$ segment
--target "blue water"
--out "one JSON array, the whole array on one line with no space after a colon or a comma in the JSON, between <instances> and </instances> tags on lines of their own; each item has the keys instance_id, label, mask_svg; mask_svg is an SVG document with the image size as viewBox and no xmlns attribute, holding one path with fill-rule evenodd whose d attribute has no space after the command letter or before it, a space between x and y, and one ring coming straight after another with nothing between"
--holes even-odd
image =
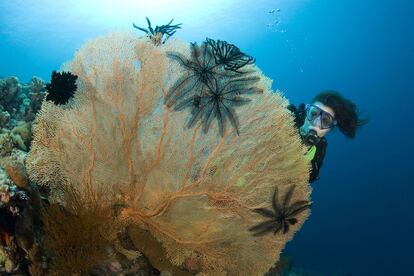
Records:
<instances>
[{"instance_id":1,"label":"blue water","mask_svg":"<svg viewBox=\"0 0 414 276\"><path fill-rule=\"evenodd\" d=\"M258 66L274 81L273 88L281 90L294 104L310 101L317 92L326 89L339 90L369 115L370 121L357 135L353 141L345 138L338 132L328 134L328 151L319 181L314 183L312 215L285 250L293 258L295 265L327 275L414 275L411 263L414 257L414 217L412 207L414 190L413 171L413 154L414 54L414 1L328 0L300 1L246 1L180 1L175 5L158 3L146 7L143 1L10 1L0 0L0 76L13 75L26 82L34 75L49 79L51 71L60 67L86 40L115 29L132 29L131 22L145 26L145 16L149 16L155 24L165 24L173 17L184 26L175 35L186 41L201 41L208 37L224 39L239 46L243 51L256 57Z\"/></svg>"}]
</instances>

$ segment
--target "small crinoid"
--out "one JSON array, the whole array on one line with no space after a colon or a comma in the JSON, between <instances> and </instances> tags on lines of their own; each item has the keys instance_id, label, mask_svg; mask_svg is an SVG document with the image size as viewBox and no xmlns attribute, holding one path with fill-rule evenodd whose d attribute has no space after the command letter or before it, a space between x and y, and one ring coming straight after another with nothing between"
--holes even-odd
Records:
<instances>
[{"instance_id":1,"label":"small crinoid","mask_svg":"<svg viewBox=\"0 0 414 276\"><path fill-rule=\"evenodd\" d=\"M217 69L210 48L204 43L200 46L195 43L191 43L191 51L190 58L176 52L167 52L168 57L178 62L184 70L184 74L176 80L169 90L163 102L169 107L173 107L181 102L186 97L190 94L192 96L201 95L203 90L207 89L207 84L212 82L214 78L218 77L220 73Z\"/></svg>"},{"instance_id":2,"label":"small crinoid","mask_svg":"<svg viewBox=\"0 0 414 276\"><path fill-rule=\"evenodd\" d=\"M289 226L296 224L298 220L294 217L309 208L310 208L311 204L305 200L300 200L290 204L291 199L296 185L292 185L284 196L283 201L281 205L278 199L278 189L276 186L272 201L273 210L263 208L259 208L252 210L255 212L269 219L251 228L248 230L254 232L253 236L261 236L271 232L277 233L282 231L283 235L289 231Z\"/></svg>"},{"instance_id":3,"label":"small crinoid","mask_svg":"<svg viewBox=\"0 0 414 276\"><path fill-rule=\"evenodd\" d=\"M241 52L239 48L234 45L221 40L216 41L210 38L206 38L206 42L212 49L216 64L223 65L224 69L233 71L239 73L244 73L244 71L240 71L240 69L249 64L253 64L256 60L254 58Z\"/></svg>"},{"instance_id":4,"label":"small crinoid","mask_svg":"<svg viewBox=\"0 0 414 276\"><path fill-rule=\"evenodd\" d=\"M138 26L134 23L133 22L133 27L142 31L145 32L154 44L154 45L158 46L165 43L167 39L173 35L176 31L176 30L181 28L182 23L177 24L175 25L171 25L174 19L171 20L168 24L159 26L157 25L154 30L154 28L152 28L151 23L148 17L146 17L147 22L148 26L148 29L143 28Z\"/></svg>"}]
</instances>

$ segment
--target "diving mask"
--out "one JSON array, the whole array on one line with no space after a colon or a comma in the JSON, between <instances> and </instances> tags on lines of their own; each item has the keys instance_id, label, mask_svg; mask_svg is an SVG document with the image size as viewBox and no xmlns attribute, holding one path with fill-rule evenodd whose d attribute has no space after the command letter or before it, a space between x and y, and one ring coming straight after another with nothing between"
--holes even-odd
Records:
<instances>
[{"instance_id":1,"label":"diving mask","mask_svg":"<svg viewBox=\"0 0 414 276\"><path fill-rule=\"evenodd\" d=\"M337 125L337 122L333 116L329 113L323 110L317 106L312 104L307 104L306 107L306 117L311 124L315 125L316 120L319 116L321 118L319 119L320 125L319 124L320 129L327 129L332 128Z\"/></svg>"}]
</instances>

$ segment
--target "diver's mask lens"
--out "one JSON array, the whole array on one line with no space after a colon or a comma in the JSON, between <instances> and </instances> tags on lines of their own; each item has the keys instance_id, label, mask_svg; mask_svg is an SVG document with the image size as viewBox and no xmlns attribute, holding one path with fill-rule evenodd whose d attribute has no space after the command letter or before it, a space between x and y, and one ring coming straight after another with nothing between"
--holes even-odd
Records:
<instances>
[{"instance_id":1,"label":"diver's mask lens","mask_svg":"<svg viewBox=\"0 0 414 276\"><path fill-rule=\"evenodd\" d=\"M327 112L322 110L322 109L315 105L308 104L307 106L306 104L307 115L307 119L313 124L318 117L320 117L320 128L323 129L328 129L333 127L336 126L337 122L332 115Z\"/></svg>"}]
</instances>

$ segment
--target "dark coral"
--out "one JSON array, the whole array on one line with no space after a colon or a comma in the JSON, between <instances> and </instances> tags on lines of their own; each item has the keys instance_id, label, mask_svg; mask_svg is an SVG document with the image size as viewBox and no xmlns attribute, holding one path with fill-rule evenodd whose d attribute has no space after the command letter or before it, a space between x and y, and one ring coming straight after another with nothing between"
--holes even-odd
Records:
<instances>
[{"instance_id":1,"label":"dark coral","mask_svg":"<svg viewBox=\"0 0 414 276\"><path fill-rule=\"evenodd\" d=\"M34 185L29 185L23 188L19 188L13 185L8 186L3 184L0 189L1 200L0 203L0 247L7 256L5 257L13 261L13 271L23 273L17 275L42 275L44 271L42 263L42 249L40 245L41 240L40 236L41 223L39 213L42 204L40 193Z\"/></svg>"},{"instance_id":2,"label":"dark coral","mask_svg":"<svg viewBox=\"0 0 414 276\"><path fill-rule=\"evenodd\" d=\"M0 111L7 111L11 114L9 115L13 115L18 112L16 110L20 109L19 108L20 100L19 102L19 97L22 88L21 85L16 77L9 77L7 78L0 79Z\"/></svg>"},{"instance_id":3,"label":"dark coral","mask_svg":"<svg viewBox=\"0 0 414 276\"><path fill-rule=\"evenodd\" d=\"M159 26L157 25L154 30L154 28L152 28L151 23L148 17L146 17L147 25L148 23L148 29L137 26L134 22L133 27L137 29L146 33L153 42L156 45L160 45L165 43L168 38L175 34L176 30L181 28L182 23L177 24L175 25L171 25L174 19L171 20L168 24Z\"/></svg>"},{"instance_id":4,"label":"dark coral","mask_svg":"<svg viewBox=\"0 0 414 276\"><path fill-rule=\"evenodd\" d=\"M25 86L22 88L27 91L26 92L27 98L31 100L29 105L25 107L25 113L24 120L27 121L33 121L38 111L40 110L42 102L46 95L46 87L44 83L40 78L34 77L33 77L29 83Z\"/></svg>"},{"instance_id":5,"label":"dark coral","mask_svg":"<svg viewBox=\"0 0 414 276\"><path fill-rule=\"evenodd\" d=\"M14 127L21 121L30 122L34 120L36 113L40 110L41 104L46 94L46 90L42 80L34 76L29 83L22 83L15 77L8 77L0 80L0 129L4 128L10 130Z\"/></svg>"},{"instance_id":6,"label":"dark coral","mask_svg":"<svg viewBox=\"0 0 414 276\"><path fill-rule=\"evenodd\" d=\"M292 185L284 196L281 204L278 198L278 188L276 187L272 200L272 204L273 210L263 208L259 208L252 210L255 212L269 219L255 226L250 228L249 231L254 232L253 236L261 236L273 232L276 234L280 232L284 234L289 231L289 226L296 224L298 220L294 217L311 207L311 204L305 200L300 200L290 204L291 199L296 185Z\"/></svg>"},{"instance_id":7,"label":"dark coral","mask_svg":"<svg viewBox=\"0 0 414 276\"><path fill-rule=\"evenodd\" d=\"M51 78L51 83L47 84L46 87L48 93L45 100L51 101L57 105L63 105L67 103L74 95L77 89L76 81L78 77L70 72L59 72L53 71Z\"/></svg>"}]
</instances>

